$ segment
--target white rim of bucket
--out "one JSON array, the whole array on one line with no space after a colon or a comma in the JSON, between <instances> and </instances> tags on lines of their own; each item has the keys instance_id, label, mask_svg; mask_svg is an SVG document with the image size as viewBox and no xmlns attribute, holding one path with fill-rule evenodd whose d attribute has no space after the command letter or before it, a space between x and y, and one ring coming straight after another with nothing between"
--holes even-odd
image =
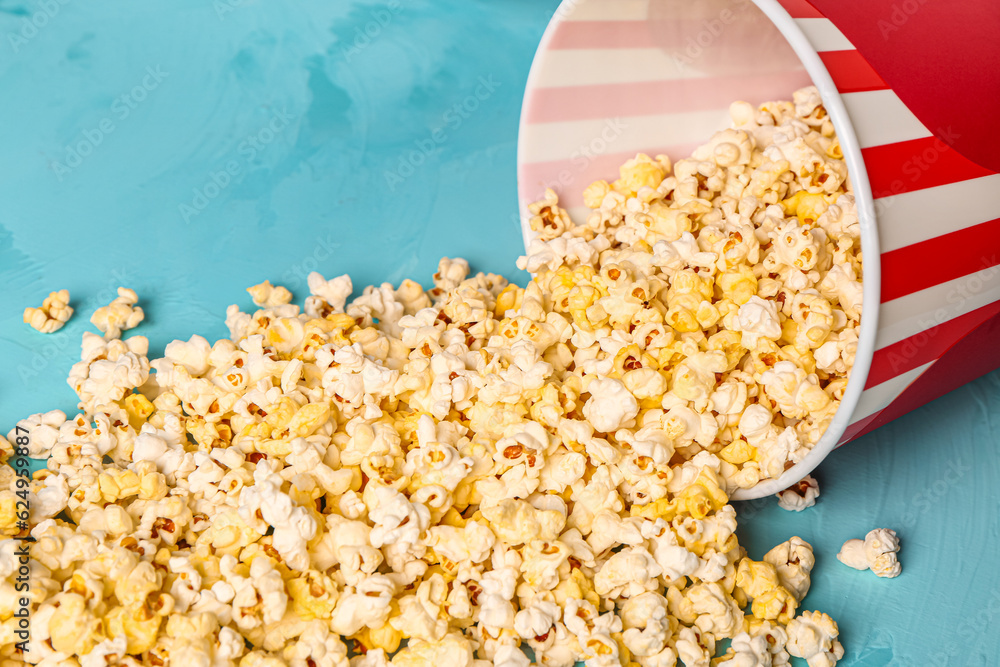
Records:
<instances>
[{"instance_id":1,"label":"white rim of bucket","mask_svg":"<svg viewBox=\"0 0 1000 667\"><path fill-rule=\"evenodd\" d=\"M833 419L821 438L804 458L777 478L765 481L749 489L738 489L731 494L731 500L750 500L775 494L795 484L815 469L835 448L849 425L867 381L874 353L880 301L881 270L877 224L873 198L867 173L856 134L837 88L817 52L785 9L775 0L752 0L778 29L795 52L818 90L839 138L853 188L860 225L863 257L863 309L855 360L845 392ZM563 0L547 26L535 54L526 83L526 97L535 89L545 55L557 26L582 0ZM528 202L519 201L522 235L526 249L533 234L529 227ZM519 170L524 152L524 133L519 131L517 163ZM519 128L524 128L527 104L522 103Z\"/></svg>"}]
</instances>

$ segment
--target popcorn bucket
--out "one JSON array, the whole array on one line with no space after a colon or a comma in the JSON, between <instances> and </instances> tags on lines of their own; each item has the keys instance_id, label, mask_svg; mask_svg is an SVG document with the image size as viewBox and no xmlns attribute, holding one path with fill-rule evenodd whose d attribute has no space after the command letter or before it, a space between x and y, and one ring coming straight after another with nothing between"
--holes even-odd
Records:
<instances>
[{"instance_id":1,"label":"popcorn bucket","mask_svg":"<svg viewBox=\"0 0 1000 667\"><path fill-rule=\"evenodd\" d=\"M864 262L864 310L855 364L836 418L809 455L779 478L733 495L737 500L761 497L790 486L814 469L830 451L1000 366L1000 133L994 128L1000 107L1000 7L982 0L934 5L923 0L699 0L564 0L545 32L531 68L522 109L518 150L518 181L525 246L531 237L526 207L551 187L577 222L587 218L581 192L592 180L616 178L618 166L639 152L683 158L716 131L729 126L728 104L739 99L752 103L791 98L794 89L816 85L837 132L852 179L862 231Z\"/></svg>"}]
</instances>

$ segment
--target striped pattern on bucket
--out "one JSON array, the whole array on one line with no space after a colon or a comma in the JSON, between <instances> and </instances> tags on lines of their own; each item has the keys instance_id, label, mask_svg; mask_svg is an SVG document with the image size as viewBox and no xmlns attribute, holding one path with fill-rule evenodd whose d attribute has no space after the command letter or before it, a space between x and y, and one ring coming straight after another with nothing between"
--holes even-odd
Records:
<instances>
[{"instance_id":1,"label":"striped pattern on bucket","mask_svg":"<svg viewBox=\"0 0 1000 667\"><path fill-rule=\"evenodd\" d=\"M860 144L875 201L882 267L882 290L877 343L869 379L842 443L859 436L880 422L879 414L901 415L936 395L919 384L933 364L971 332L1000 316L1000 175L966 159L922 124L833 23L806 0L778 0L817 52L838 89ZM670 29L691 35L668 53L650 16L653 5L679 0L579 0L564 2L539 51L545 51L545 66L531 76L523 110L518 158L519 197L523 206L539 198L547 187L553 187L575 220L587 217L580 192L592 181L616 176L618 166L638 152L683 157L713 132L728 125L728 104L738 98L754 103L787 97L798 87L809 85L811 79L796 59L768 72L707 75L694 66L699 40L710 40L717 15L670 23Z\"/></svg>"}]
</instances>

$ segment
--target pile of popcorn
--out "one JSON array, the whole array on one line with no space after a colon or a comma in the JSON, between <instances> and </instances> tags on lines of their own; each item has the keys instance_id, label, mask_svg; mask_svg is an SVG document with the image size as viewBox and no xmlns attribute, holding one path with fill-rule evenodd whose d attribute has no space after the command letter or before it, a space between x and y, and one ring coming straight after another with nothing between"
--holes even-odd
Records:
<instances>
[{"instance_id":1,"label":"pile of popcorn","mask_svg":"<svg viewBox=\"0 0 1000 667\"><path fill-rule=\"evenodd\" d=\"M667 157L638 156L621 167L621 179L588 187L589 220L575 227L552 195L531 208L538 237L519 264L535 275L525 289L488 274L470 276L465 261L443 259L428 292L412 281L368 287L350 303L351 279L311 275L303 313L286 289L266 283L249 289L259 309L249 314L232 305L225 318L232 337L211 344L199 335L167 345L164 358L149 360L146 337L118 337L141 318L129 289L99 318L105 337L84 333L81 361L69 373L82 413L40 413L18 423L30 432L30 456L49 459L31 483L31 664L51 666L434 667L612 666L769 667L805 657L811 667L829 667L843 656L836 623L824 613L800 610L814 563L811 546L795 536L753 561L739 544L729 493L778 475L806 455L831 421L853 362L861 304L861 258L857 218L839 145L815 89L804 89L790 102L732 105L734 126L672 167ZM19 665L14 636L14 539L0 541L0 667ZM17 535L13 472L0 467L0 533ZM712 659L722 639L732 640L726 655Z\"/></svg>"}]
</instances>

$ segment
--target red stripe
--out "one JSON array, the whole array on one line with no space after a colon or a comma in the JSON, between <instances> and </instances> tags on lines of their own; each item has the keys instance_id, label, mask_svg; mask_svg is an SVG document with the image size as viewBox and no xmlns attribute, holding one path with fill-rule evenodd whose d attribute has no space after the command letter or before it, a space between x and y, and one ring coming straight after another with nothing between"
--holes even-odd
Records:
<instances>
[{"instance_id":1,"label":"red stripe","mask_svg":"<svg viewBox=\"0 0 1000 667\"><path fill-rule=\"evenodd\" d=\"M933 327L881 349L875 352L865 389L870 388L917 367L937 359L957 341L987 320L1000 312L1000 300Z\"/></svg>"},{"instance_id":2,"label":"red stripe","mask_svg":"<svg viewBox=\"0 0 1000 667\"><path fill-rule=\"evenodd\" d=\"M550 40L548 48L553 50L576 49L614 49L637 48L656 48L663 45L654 40L651 28L652 22L642 20L628 21L597 20L599 21L563 21L557 27ZM679 20L670 23L681 23Z\"/></svg>"},{"instance_id":3,"label":"red stripe","mask_svg":"<svg viewBox=\"0 0 1000 667\"><path fill-rule=\"evenodd\" d=\"M721 77L663 80L646 82L539 88L531 92L524 120L528 124L687 112L710 110L721 110L723 114L733 100L743 99L755 105L773 99L789 98L796 89L810 84L811 79L806 71L736 77Z\"/></svg>"},{"instance_id":4,"label":"red stripe","mask_svg":"<svg viewBox=\"0 0 1000 667\"><path fill-rule=\"evenodd\" d=\"M789 13L792 18L824 18L826 17L805 0L778 0L780 5Z\"/></svg>"},{"instance_id":5,"label":"red stripe","mask_svg":"<svg viewBox=\"0 0 1000 667\"><path fill-rule=\"evenodd\" d=\"M881 77L861 55L858 51L854 50L818 52L820 57L834 81L840 93L860 92L885 89L890 88Z\"/></svg>"},{"instance_id":6,"label":"red stripe","mask_svg":"<svg viewBox=\"0 0 1000 667\"><path fill-rule=\"evenodd\" d=\"M877 198L900 194L990 175L995 173L967 159L940 139L935 137L926 137L908 141L871 147L862 149L862 154L869 176L873 194Z\"/></svg>"},{"instance_id":7,"label":"red stripe","mask_svg":"<svg viewBox=\"0 0 1000 667\"><path fill-rule=\"evenodd\" d=\"M952 345L940 359L910 385L886 408L867 420L858 423L865 425L851 437L859 437L973 380L1000 367L1000 345L996 344L1000 337L1000 315L993 315Z\"/></svg>"},{"instance_id":8,"label":"red stripe","mask_svg":"<svg viewBox=\"0 0 1000 667\"><path fill-rule=\"evenodd\" d=\"M1000 218L993 220L881 254L882 273L881 299L883 303L977 272L1000 264Z\"/></svg>"}]
</instances>

